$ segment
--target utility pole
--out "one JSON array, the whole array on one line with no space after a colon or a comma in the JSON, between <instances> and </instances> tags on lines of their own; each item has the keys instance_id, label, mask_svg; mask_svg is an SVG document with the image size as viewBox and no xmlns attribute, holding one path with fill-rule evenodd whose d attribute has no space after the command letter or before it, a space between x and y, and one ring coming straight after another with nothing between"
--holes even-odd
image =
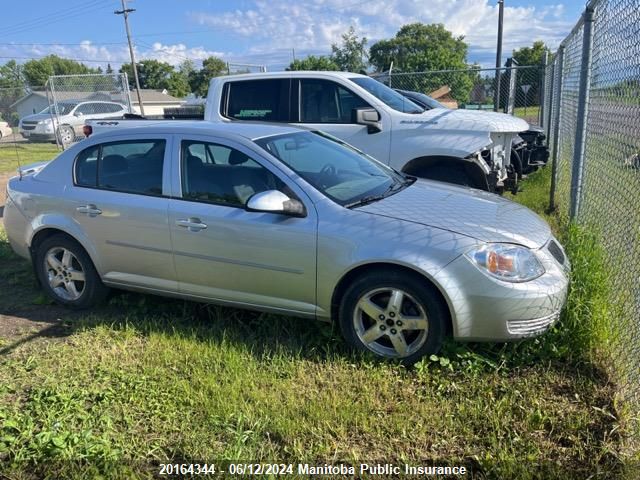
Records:
<instances>
[{"instance_id":1,"label":"utility pole","mask_svg":"<svg viewBox=\"0 0 640 480\"><path fill-rule=\"evenodd\" d=\"M135 81L136 91L141 115L144 116L145 115L144 108L141 96L139 79L137 71L137 66L135 60L134 52L132 46L130 30L128 22L128 14L135 11L135 9L127 8L126 5L126 0L122 0L122 10L118 11L114 11L114 14L119 15L123 15L124 19L130 54L132 69Z\"/></svg>"},{"instance_id":2,"label":"utility pole","mask_svg":"<svg viewBox=\"0 0 640 480\"><path fill-rule=\"evenodd\" d=\"M496 69L494 91L494 111L498 112L500 104L500 96L501 74L500 67L501 69L502 45L503 30L504 8L504 0L498 0L499 13L498 26L496 61Z\"/></svg>"}]
</instances>

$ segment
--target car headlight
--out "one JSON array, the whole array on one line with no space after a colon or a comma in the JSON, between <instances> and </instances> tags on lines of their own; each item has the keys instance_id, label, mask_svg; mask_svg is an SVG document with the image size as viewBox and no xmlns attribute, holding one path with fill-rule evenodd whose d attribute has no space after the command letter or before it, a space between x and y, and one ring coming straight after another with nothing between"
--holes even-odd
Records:
<instances>
[{"instance_id":1,"label":"car headlight","mask_svg":"<svg viewBox=\"0 0 640 480\"><path fill-rule=\"evenodd\" d=\"M504 281L515 282L524 282L532 280L540 276L545 273L544 267L533 252L528 248L511 244L487 244L473 249L466 253L471 262L484 272L491 276Z\"/></svg>"},{"instance_id":2,"label":"car headlight","mask_svg":"<svg viewBox=\"0 0 640 480\"><path fill-rule=\"evenodd\" d=\"M51 119L43 119L45 120L38 121L37 124L40 125L51 124Z\"/></svg>"}]
</instances>

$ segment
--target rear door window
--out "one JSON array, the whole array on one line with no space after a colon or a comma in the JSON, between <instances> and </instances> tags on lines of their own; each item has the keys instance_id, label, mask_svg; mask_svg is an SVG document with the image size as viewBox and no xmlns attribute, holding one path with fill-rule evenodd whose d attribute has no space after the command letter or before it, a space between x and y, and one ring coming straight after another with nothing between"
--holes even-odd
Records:
<instances>
[{"instance_id":1,"label":"rear door window","mask_svg":"<svg viewBox=\"0 0 640 480\"><path fill-rule=\"evenodd\" d=\"M76 185L123 192L158 196L162 195L162 180L166 140L136 140L130 141L112 142L94 146L84 150L76 157L74 175Z\"/></svg>"},{"instance_id":2,"label":"rear door window","mask_svg":"<svg viewBox=\"0 0 640 480\"><path fill-rule=\"evenodd\" d=\"M239 120L248 120L282 122L289 121L289 96L290 79L267 79L265 80L251 80L232 82L227 83L226 112L222 112L228 117Z\"/></svg>"}]
</instances>

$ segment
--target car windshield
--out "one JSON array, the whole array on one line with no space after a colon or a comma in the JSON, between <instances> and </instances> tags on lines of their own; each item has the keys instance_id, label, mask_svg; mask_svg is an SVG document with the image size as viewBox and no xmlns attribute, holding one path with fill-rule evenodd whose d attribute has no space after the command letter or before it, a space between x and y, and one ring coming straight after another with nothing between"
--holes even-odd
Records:
<instances>
[{"instance_id":1,"label":"car windshield","mask_svg":"<svg viewBox=\"0 0 640 480\"><path fill-rule=\"evenodd\" d=\"M308 131L267 137L256 140L258 145L280 160L318 190L338 204L348 207L359 205L381 199L398 191L412 182L390 168L373 159L362 152L325 133Z\"/></svg>"},{"instance_id":2,"label":"car windshield","mask_svg":"<svg viewBox=\"0 0 640 480\"><path fill-rule=\"evenodd\" d=\"M368 77L352 77L350 80L370 93L394 110L405 113L409 113L416 114L424 112L424 109L419 106L404 96L378 81Z\"/></svg>"},{"instance_id":3,"label":"car windshield","mask_svg":"<svg viewBox=\"0 0 640 480\"><path fill-rule=\"evenodd\" d=\"M410 99L421 104L423 106L428 109L447 109L447 107L441 103L429 96L423 93L419 92L413 92L398 90L398 92Z\"/></svg>"},{"instance_id":4,"label":"car windshield","mask_svg":"<svg viewBox=\"0 0 640 480\"><path fill-rule=\"evenodd\" d=\"M79 104L75 103L57 103L57 115L67 115ZM46 108L39 113L43 114L56 113L56 105L53 105Z\"/></svg>"}]
</instances>

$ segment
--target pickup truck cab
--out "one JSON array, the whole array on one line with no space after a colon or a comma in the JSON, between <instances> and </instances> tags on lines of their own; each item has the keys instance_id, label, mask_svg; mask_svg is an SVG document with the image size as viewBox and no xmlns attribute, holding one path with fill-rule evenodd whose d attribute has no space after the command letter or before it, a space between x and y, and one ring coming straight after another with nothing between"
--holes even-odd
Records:
<instances>
[{"instance_id":1,"label":"pickup truck cab","mask_svg":"<svg viewBox=\"0 0 640 480\"><path fill-rule=\"evenodd\" d=\"M530 128L526 121L502 113L441 109L425 109L371 77L347 72L295 71L235 75L213 78L210 83L203 120L220 123L251 121L292 124L326 132L397 170L414 176L453 183L499 193L506 189L515 190L519 173L512 163L512 145ZM147 119L105 120L86 121L87 133L96 133L109 129L148 124L155 120Z\"/></svg>"},{"instance_id":2,"label":"pickup truck cab","mask_svg":"<svg viewBox=\"0 0 640 480\"><path fill-rule=\"evenodd\" d=\"M512 143L519 133L530 129L526 121L508 115L497 113L438 109L426 110L394 90L368 76L346 72L295 71L291 72L275 72L218 77L211 80L205 111L205 119L214 122L259 121L290 123L324 131L358 148L366 153L400 171L416 176L466 185L486 190L499 192L516 180L510 160Z\"/></svg>"}]
</instances>

